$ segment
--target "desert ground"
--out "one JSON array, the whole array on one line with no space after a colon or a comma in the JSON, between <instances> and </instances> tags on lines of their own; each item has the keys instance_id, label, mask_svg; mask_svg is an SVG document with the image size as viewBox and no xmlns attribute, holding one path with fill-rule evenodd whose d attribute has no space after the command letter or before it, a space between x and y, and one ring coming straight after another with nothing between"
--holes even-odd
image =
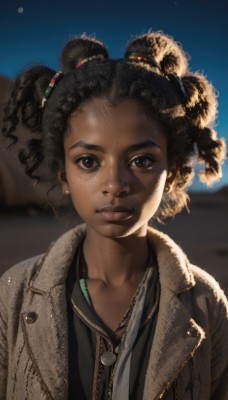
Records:
<instances>
[{"instance_id":1,"label":"desert ground","mask_svg":"<svg viewBox=\"0 0 228 400\"><path fill-rule=\"evenodd\" d=\"M165 225L155 224L155 227L170 235L181 247L186 253L190 261L204 269L214 276L228 296L228 198L227 187L218 192L211 194L200 193L191 195L191 201L189 207L189 212L185 211L178 215L173 219L168 220ZM16 263L22 260L32 256L46 251L52 241L56 240L61 234L80 222L79 218L72 215L65 217L57 217L50 210L46 211L32 207L25 207L23 208L2 208L0 212L0 230L1 234L0 249L1 259L0 274Z\"/></svg>"}]
</instances>

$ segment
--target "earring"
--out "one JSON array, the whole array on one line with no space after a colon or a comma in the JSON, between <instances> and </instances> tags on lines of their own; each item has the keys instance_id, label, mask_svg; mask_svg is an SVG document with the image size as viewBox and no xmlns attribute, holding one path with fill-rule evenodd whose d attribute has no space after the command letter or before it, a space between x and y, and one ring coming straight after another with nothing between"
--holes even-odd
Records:
<instances>
[{"instance_id":1,"label":"earring","mask_svg":"<svg viewBox=\"0 0 228 400\"><path fill-rule=\"evenodd\" d=\"M67 188L64 192L65 195L69 195L70 193L70 192Z\"/></svg>"}]
</instances>

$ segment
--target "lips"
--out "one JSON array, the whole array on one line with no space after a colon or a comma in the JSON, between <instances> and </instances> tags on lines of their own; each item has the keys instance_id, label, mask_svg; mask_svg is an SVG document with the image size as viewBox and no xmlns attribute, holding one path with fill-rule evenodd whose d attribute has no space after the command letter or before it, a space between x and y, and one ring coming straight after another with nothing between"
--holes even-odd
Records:
<instances>
[{"instance_id":1,"label":"lips","mask_svg":"<svg viewBox=\"0 0 228 400\"><path fill-rule=\"evenodd\" d=\"M107 221L122 221L131 218L131 217L133 214L133 209L129 207L125 206L120 206L122 205L116 206L110 205L106 205L97 211L101 217L103 219Z\"/></svg>"}]
</instances>

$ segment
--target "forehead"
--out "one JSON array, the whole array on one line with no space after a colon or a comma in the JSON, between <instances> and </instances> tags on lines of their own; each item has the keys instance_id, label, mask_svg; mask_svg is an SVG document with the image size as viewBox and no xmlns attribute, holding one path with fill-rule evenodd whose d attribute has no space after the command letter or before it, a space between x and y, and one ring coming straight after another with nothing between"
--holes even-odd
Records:
<instances>
[{"instance_id":1,"label":"forehead","mask_svg":"<svg viewBox=\"0 0 228 400\"><path fill-rule=\"evenodd\" d=\"M164 130L159 122L154 119L137 101L130 99L125 99L114 105L106 99L100 98L95 98L84 103L70 116L69 125L68 136L73 136L78 139L87 138L90 140L112 140L112 144L117 140L120 142L132 141L132 142L150 138L152 138L160 142L166 142L166 138Z\"/></svg>"},{"instance_id":2,"label":"forehead","mask_svg":"<svg viewBox=\"0 0 228 400\"><path fill-rule=\"evenodd\" d=\"M114 122L135 123L142 122L140 123L151 121L155 119L147 113L141 104L136 101L132 99L125 99L121 101L115 105L111 103L108 99L104 98L94 98L85 102L71 115L70 120L71 125L76 119L77 123L82 121L91 124L105 121L107 124L108 120Z\"/></svg>"}]
</instances>

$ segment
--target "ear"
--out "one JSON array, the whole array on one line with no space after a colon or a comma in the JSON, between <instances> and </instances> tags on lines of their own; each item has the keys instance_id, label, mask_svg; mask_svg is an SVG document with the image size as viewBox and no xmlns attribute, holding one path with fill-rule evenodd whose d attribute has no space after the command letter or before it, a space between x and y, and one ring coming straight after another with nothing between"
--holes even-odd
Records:
<instances>
[{"instance_id":1,"label":"ear","mask_svg":"<svg viewBox=\"0 0 228 400\"><path fill-rule=\"evenodd\" d=\"M70 194L70 190L68 185L65 171L62 171L58 170L56 176L57 174L57 179L59 183L61 188L64 195L66 195Z\"/></svg>"}]
</instances>

